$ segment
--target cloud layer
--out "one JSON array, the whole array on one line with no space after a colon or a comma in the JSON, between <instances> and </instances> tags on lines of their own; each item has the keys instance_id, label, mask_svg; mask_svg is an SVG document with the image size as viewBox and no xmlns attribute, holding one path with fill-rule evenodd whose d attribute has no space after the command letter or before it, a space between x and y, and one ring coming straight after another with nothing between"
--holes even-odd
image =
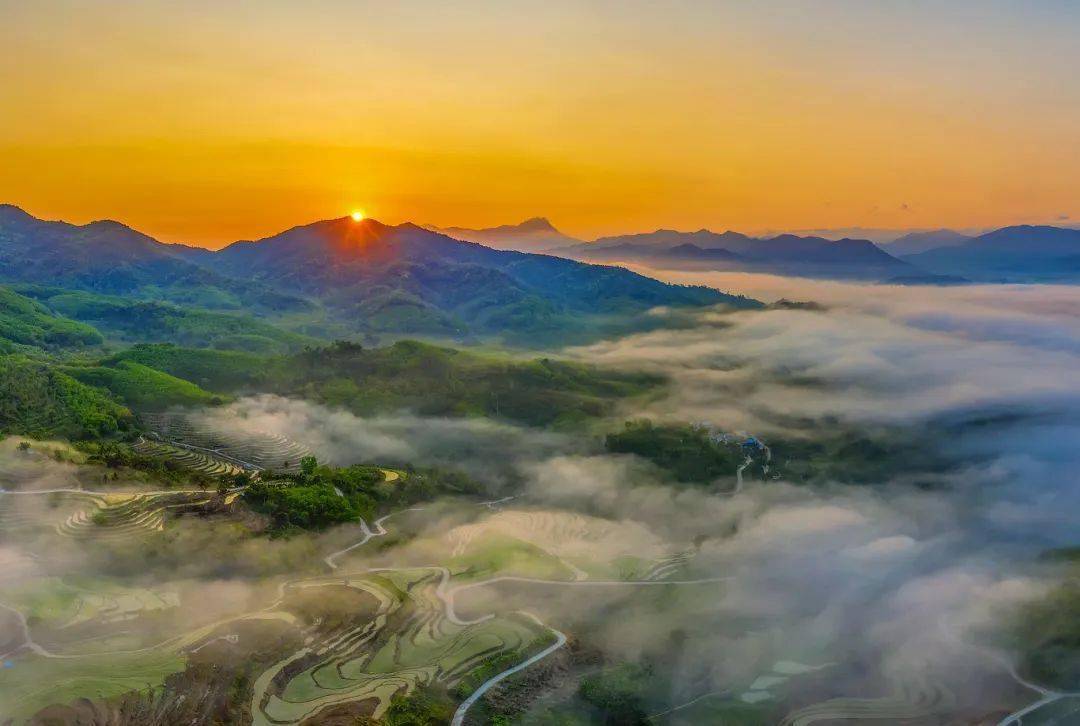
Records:
<instances>
[{"instance_id":1,"label":"cloud layer","mask_svg":"<svg viewBox=\"0 0 1080 726\"><path fill-rule=\"evenodd\" d=\"M707 283L766 298L814 299L825 309L701 314L691 326L642 334L565 351L565 355L598 364L659 371L672 380L665 396L623 410L619 416L712 422L717 428L772 437L815 437L835 430L915 432L951 465L929 487L915 482L901 461L894 477L861 485L753 480L737 495L704 487L676 486L640 459L604 454L597 441L484 420L430 419L406 412L367 418L297 400L261 395L206 413L220 425L284 435L307 444L326 462L459 467L485 482L495 495L518 495L499 511L471 502L430 506L416 535L368 557L358 549L353 565L401 566L457 557L488 535L519 538L565 564L568 578L621 570L638 579L680 557L668 578L709 581L685 586L592 588L507 582L471 589L458 603L460 613L522 608L601 649L609 659L647 660L658 669L647 703L658 710L722 688L741 698L775 704L776 717L810 708L844 713L843 698L872 699L882 715L921 709L981 718L1022 704L1027 696L1003 666L1017 657L995 638L1018 605L1043 595L1059 574L1034 558L1047 547L1076 544L1080 438L1080 290L1050 287L895 288L799 281L752 275L661 274L675 281ZM177 574L200 582L187 587L232 608L266 583L267 574L309 568L327 548L345 546L352 529L258 547L224 541L207 527L192 523L182 545L221 553L222 571L182 567ZM71 466L42 461L39 469L18 474L25 487L72 478ZM21 581L34 574L38 564L9 542L0 558ZM90 566L115 570L117 562L90 557Z\"/></svg>"}]
</instances>

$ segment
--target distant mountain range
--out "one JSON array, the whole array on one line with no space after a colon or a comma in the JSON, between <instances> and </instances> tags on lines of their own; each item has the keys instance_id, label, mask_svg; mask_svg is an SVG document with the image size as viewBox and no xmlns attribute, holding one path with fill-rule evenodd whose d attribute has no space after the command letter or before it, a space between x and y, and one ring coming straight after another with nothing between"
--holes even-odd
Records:
<instances>
[{"instance_id":1,"label":"distant mountain range","mask_svg":"<svg viewBox=\"0 0 1080 726\"><path fill-rule=\"evenodd\" d=\"M877 244L861 239L830 239L789 234L759 238L732 231L718 233L703 229L692 233L663 229L648 233L609 237L556 249L551 253L588 261L631 262L681 269L731 270L834 279L857 279L903 284L961 284L965 282L1080 282L1080 229L1026 225L1001 228L975 237L946 229L910 233L888 243Z\"/></svg>"},{"instance_id":2,"label":"distant mountain range","mask_svg":"<svg viewBox=\"0 0 1080 726\"><path fill-rule=\"evenodd\" d=\"M323 337L367 333L425 334L460 338L481 335L498 335L518 339L552 336L570 341L588 337L605 326L623 330L655 306L686 307L726 304L736 307L761 307L756 301L706 288L666 284L617 267L592 265L562 258L499 250L459 240L410 224L388 226L371 219L357 222L347 217L297 227L262 240L238 242L216 252L180 245L167 245L116 222L96 222L82 226L39 220L13 206L0 206L0 282L29 283L212 309L249 312L287 322L295 332Z\"/></svg>"},{"instance_id":3,"label":"distant mountain range","mask_svg":"<svg viewBox=\"0 0 1080 726\"><path fill-rule=\"evenodd\" d=\"M566 235L556 229L546 218L536 217L517 224L475 229L456 227L441 228L429 225L427 229L461 240L482 244L496 249L543 253L559 248L582 243L583 241Z\"/></svg>"},{"instance_id":4,"label":"distant mountain range","mask_svg":"<svg viewBox=\"0 0 1080 726\"><path fill-rule=\"evenodd\" d=\"M835 241L817 237L804 237L788 234L761 239L730 231L718 233L703 229L696 232L682 232L662 229L649 233L600 238L594 242L563 248L557 252L578 259L596 261L626 261L686 269L737 270L814 277L886 280L890 278L920 272L909 264L895 258L867 240L844 239Z\"/></svg>"},{"instance_id":5,"label":"distant mountain range","mask_svg":"<svg viewBox=\"0 0 1080 726\"><path fill-rule=\"evenodd\" d=\"M946 229L938 229L929 231L915 232L904 235L890 242L882 244L881 247L893 255L897 257L925 252L933 249L960 245L972 239L972 236Z\"/></svg>"},{"instance_id":6,"label":"distant mountain range","mask_svg":"<svg viewBox=\"0 0 1080 726\"><path fill-rule=\"evenodd\" d=\"M591 262L615 263L635 262L687 269L724 269L749 270L794 275L867 279L885 279L902 275L925 275L924 271L918 270L888 254L867 240L846 239L834 241L818 237L804 237L788 234L761 239L734 232L715 233L708 230L689 232L662 229L654 232L601 238L591 242L575 239L559 231L547 219L538 217L518 224L479 229L455 227L433 229L459 239L472 241L496 248L534 251Z\"/></svg>"},{"instance_id":7,"label":"distant mountain range","mask_svg":"<svg viewBox=\"0 0 1080 726\"><path fill-rule=\"evenodd\" d=\"M1080 230L1048 226L1022 225L1002 228L960 243L931 249L904 257L904 261L939 274L959 275L969 279L981 281L1026 282L1032 281L1070 283L1080 282Z\"/></svg>"},{"instance_id":8,"label":"distant mountain range","mask_svg":"<svg viewBox=\"0 0 1080 726\"><path fill-rule=\"evenodd\" d=\"M183 259L176 251L184 248L165 244L115 221L98 221L83 225L41 220L12 205L0 205L0 281L31 283L83 290L112 295L134 295L182 304L194 304L213 309L246 310L256 312L300 312L311 308L311 303L299 297L242 278L229 276Z\"/></svg>"},{"instance_id":9,"label":"distant mountain range","mask_svg":"<svg viewBox=\"0 0 1080 726\"><path fill-rule=\"evenodd\" d=\"M163 243L115 221L78 225L38 219L11 205L0 205L0 283L20 283L19 291L52 309L129 340L139 335L114 321L124 299L165 303L222 314L256 316L280 330L251 327L250 336L226 318L186 314L159 307L143 309L143 317L166 318L186 327L192 338L288 350L306 339L366 335L423 335L461 339L496 336L514 342L573 342L657 325L644 313L655 306L688 307L722 304L740 308L760 307L758 302L709 288L669 285L606 263L636 262L652 266L693 270L737 270L822 278L867 280L913 285L1003 281L1080 283L1080 230L1042 226L1011 226L972 238L949 230L913 233L880 248L869 241L786 234L760 239L736 232L660 230L582 242L563 234L543 218L484 230L448 229L449 235L412 224L386 225L374 220L357 222L347 217L300 226L262 240L237 242L219 251ZM548 255L492 248L514 246L552 247ZM63 291L78 290L98 297L66 298ZM485 240L486 244L459 239L468 236Z\"/></svg>"}]
</instances>

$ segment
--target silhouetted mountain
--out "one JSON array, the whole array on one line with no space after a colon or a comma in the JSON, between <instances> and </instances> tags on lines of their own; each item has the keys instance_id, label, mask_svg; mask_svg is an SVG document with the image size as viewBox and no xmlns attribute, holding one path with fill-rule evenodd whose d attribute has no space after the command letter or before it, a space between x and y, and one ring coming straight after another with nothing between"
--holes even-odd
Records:
<instances>
[{"instance_id":1,"label":"silhouetted mountain","mask_svg":"<svg viewBox=\"0 0 1080 726\"><path fill-rule=\"evenodd\" d=\"M304 300L240 280L228 277L176 256L174 248L115 221L98 221L83 225L41 220L12 205L0 205L0 281L37 283L118 295L167 300L213 308L252 308L272 310L299 310L308 307Z\"/></svg>"},{"instance_id":2,"label":"silhouetted mountain","mask_svg":"<svg viewBox=\"0 0 1080 726\"><path fill-rule=\"evenodd\" d=\"M408 223L392 227L370 219L358 223L347 217L298 227L256 242L238 242L214 254L209 264L229 274L245 275L259 282L320 299L340 315L364 319L380 313L408 332L459 333L467 331L516 331L555 330L585 316L637 313L658 305L691 306L724 303L742 307L755 306L755 302L705 288L668 285L620 268L589 265L556 257L498 250L459 240Z\"/></svg>"},{"instance_id":3,"label":"silhouetted mountain","mask_svg":"<svg viewBox=\"0 0 1080 726\"><path fill-rule=\"evenodd\" d=\"M0 205L0 254L15 255L30 251L37 253L38 259L25 261L35 262L51 274L123 264L171 263L176 261L157 241L122 224L111 220L96 221L85 225L73 225L65 222L40 220L13 205ZM21 274L38 274L34 269L24 269Z\"/></svg>"},{"instance_id":4,"label":"silhouetted mountain","mask_svg":"<svg viewBox=\"0 0 1080 726\"><path fill-rule=\"evenodd\" d=\"M716 233L705 230L694 232L679 232L671 230L658 230L650 233L601 238L594 242L560 250L564 254L581 259L613 261L626 261L693 269L739 270L827 278L879 279L917 272L912 266L891 256L867 240L845 239L834 241L818 237L804 237L788 234L765 239L759 239L735 232Z\"/></svg>"},{"instance_id":5,"label":"silhouetted mountain","mask_svg":"<svg viewBox=\"0 0 1080 726\"><path fill-rule=\"evenodd\" d=\"M889 253L896 256L919 254L936 248L957 246L971 240L972 236L946 229L909 233L881 246Z\"/></svg>"},{"instance_id":6,"label":"silhouetted mountain","mask_svg":"<svg viewBox=\"0 0 1080 726\"><path fill-rule=\"evenodd\" d=\"M459 240L479 243L496 249L543 253L569 245L578 244L583 241L568 236L558 231L546 218L536 217L514 225L503 225L490 228L473 229L458 227L441 228L434 226L426 226L429 230L447 235Z\"/></svg>"},{"instance_id":7,"label":"silhouetted mountain","mask_svg":"<svg viewBox=\"0 0 1080 726\"><path fill-rule=\"evenodd\" d=\"M14 207L0 207L0 281L36 283L140 299L162 299L205 307L241 307L262 313L305 311L292 327L307 335L348 335L360 332L417 333L460 336L478 333L500 333L520 336L595 334L600 324L626 328L638 314L656 306L698 306L724 303L739 307L757 307L756 301L707 288L669 285L620 268L591 265L556 257L496 250L408 224L389 226L372 219L356 222L349 217L300 226L262 240L237 242L218 252L162 243L116 222L98 222L81 226L39 220Z\"/></svg>"},{"instance_id":8,"label":"silhouetted mountain","mask_svg":"<svg viewBox=\"0 0 1080 726\"><path fill-rule=\"evenodd\" d=\"M960 245L936 249L904 258L925 269L940 274L961 275L969 279L999 281L1051 281L1070 282L1080 280L1080 230L1047 226L1022 225L1002 228L977 237Z\"/></svg>"},{"instance_id":9,"label":"silhouetted mountain","mask_svg":"<svg viewBox=\"0 0 1080 726\"><path fill-rule=\"evenodd\" d=\"M909 269L906 265L882 250L868 240L848 239L830 240L819 237L802 237L790 234L786 234L771 238L759 240L748 240L739 247L728 248L750 260L771 264L815 264L834 266L838 269L850 268L854 271L861 269L873 274L880 270L898 270Z\"/></svg>"},{"instance_id":10,"label":"silhouetted mountain","mask_svg":"<svg viewBox=\"0 0 1080 726\"><path fill-rule=\"evenodd\" d=\"M673 247L667 250L666 255L671 258L684 258L694 260L710 259L715 260L738 260L742 257L726 249L718 248L714 248L704 249L693 244L688 243Z\"/></svg>"},{"instance_id":11,"label":"silhouetted mountain","mask_svg":"<svg viewBox=\"0 0 1080 726\"><path fill-rule=\"evenodd\" d=\"M703 248L691 243L684 243L669 247L630 243L613 243L605 245L590 244L581 248L564 248L563 253L595 261L621 262L619 261L685 262L698 263L711 261L722 262L731 262L741 260L740 256L725 249L715 248Z\"/></svg>"},{"instance_id":12,"label":"silhouetted mountain","mask_svg":"<svg viewBox=\"0 0 1080 726\"><path fill-rule=\"evenodd\" d=\"M730 231L718 233L703 229L693 232L681 232L673 230L660 229L652 232L598 238L587 246L592 250L616 247L628 245L638 248L668 249L679 246L689 244L702 249L715 249L719 248L731 250L752 239L744 234Z\"/></svg>"},{"instance_id":13,"label":"silhouetted mountain","mask_svg":"<svg viewBox=\"0 0 1080 726\"><path fill-rule=\"evenodd\" d=\"M909 275L901 275L884 280L885 284L912 286L930 285L937 286L951 286L968 284L972 281L962 277L953 275L941 275L930 273L918 273Z\"/></svg>"}]
</instances>

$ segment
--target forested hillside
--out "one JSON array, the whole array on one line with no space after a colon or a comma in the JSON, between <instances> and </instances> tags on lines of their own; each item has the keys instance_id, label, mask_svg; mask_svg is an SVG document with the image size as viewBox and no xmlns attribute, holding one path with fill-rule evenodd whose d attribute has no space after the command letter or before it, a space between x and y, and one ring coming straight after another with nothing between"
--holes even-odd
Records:
<instances>
[{"instance_id":1,"label":"forested hillside","mask_svg":"<svg viewBox=\"0 0 1080 726\"><path fill-rule=\"evenodd\" d=\"M81 225L39 220L14 206L0 206L0 282L25 285L20 289L71 317L94 324L106 335L133 342L155 340L268 353L297 349L312 337L327 339L380 336L417 336L468 342L488 338L533 347L548 343L581 342L612 334L656 327L659 321L643 313L656 306L687 308L721 305L737 308L760 307L756 301L707 288L666 284L620 268L600 266L555 257L498 250L465 242L410 224L391 226L372 220L335 219L302 226L256 242L237 242L218 252L160 242L116 222L104 221Z\"/></svg>"},{"instance_id":2,"label":"forested hillside","mask_svg":"<svg viewBox=\"0 0 1080 726\"><path fill-rule=\"evenodd\" d=\"M265 357L236 352L189 349L170 345L139 345L102 361L105 366L120 366L133 362L191 381L206 390L221 394L268 392L299 397L365 414L405 409L428 415L464 416L485 415L538 425L567 424L608 413L619 399L652 391L663 383L653 375L624 373L546 358L528 360L502 355L484 355L412 341L401 341L390 346L370 349L351 343L338 343L289 356Z\"/></svg>"},{"instance_id":3,"label":"forested hillside","mask_svg":"<svg viewBox=\"0 0 1080 726\"><path fill-rule=\"evenodd\" d=\"M170 342L186 346L244 350L260 353L285 353L315 343L316 339L289 331L244 314L211 311L154 301L132 300L122 297L36 285L14 285L13 289L26 296L40 301L55 313L92 325L103 333L119 342Z\"/></svg>"},{"instance_id":4,"label":"forested hillside","mask_svg":"<svg viewBox=\"0 0 1080 726\"><path fill-rule=\"evenodd\" d=\"M0 356L0 434L23 434L38 437L55 437L84 438L111 434L131 424L131 413L107 393L97 388L82 383L56 368L45 363L15 356Z\"/></svg>"},{"instance_id":5,"label":"forested hillside","mask_svg":"<svg viewBox=\"0 0 1080 726\"><path fill-rule=\"evenodd\" d=\"M54 315L43 305L4 287L0 287L0 352L11 352L22 347L57 349L98 345L104 341L102 336L94 327Z\"/></svg>"}]
</instances>

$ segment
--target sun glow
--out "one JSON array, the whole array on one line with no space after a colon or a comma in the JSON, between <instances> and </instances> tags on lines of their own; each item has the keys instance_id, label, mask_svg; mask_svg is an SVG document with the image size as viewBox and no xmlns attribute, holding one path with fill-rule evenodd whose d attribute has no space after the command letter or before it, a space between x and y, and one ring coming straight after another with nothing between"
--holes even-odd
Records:
<instances>
[{"instance_id":1,"label":"sun glow","mask_svg":"<svg viewBox=\"0 0 1080 726\"><path fill-rule=\"evenodd\" d=\"M362 211L356 210L351 213L351 217L355 222L359 222L364 219L364 215Z\"/></svg>"}]
</instances>

